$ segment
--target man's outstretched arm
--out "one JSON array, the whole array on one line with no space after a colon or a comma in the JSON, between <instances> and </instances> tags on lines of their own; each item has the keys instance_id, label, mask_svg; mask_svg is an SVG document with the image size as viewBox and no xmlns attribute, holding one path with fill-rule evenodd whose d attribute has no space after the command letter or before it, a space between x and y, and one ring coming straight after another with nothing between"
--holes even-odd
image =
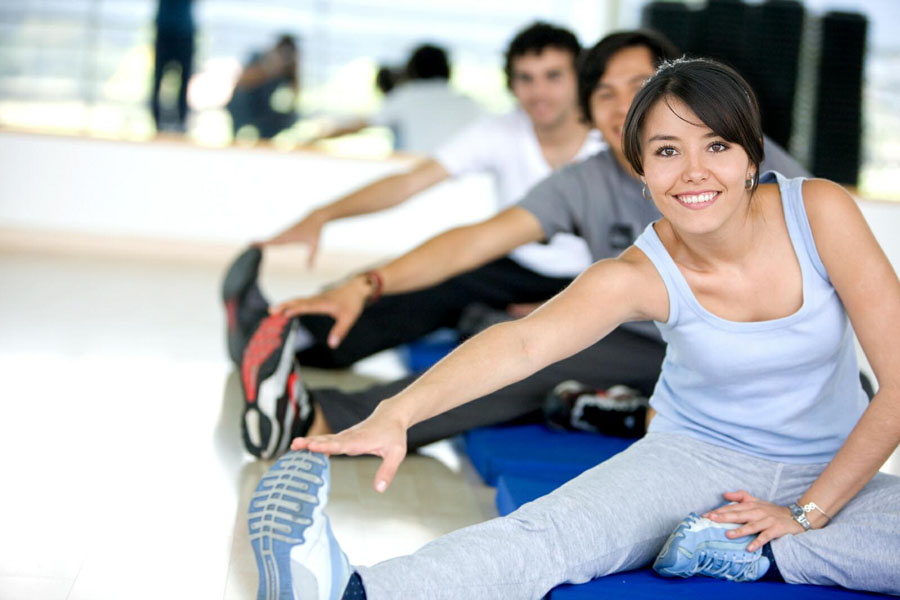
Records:
<instances>
[{"instance_id":1,"label":"man's outstretched arm","mask_svg":"<svg viewBox=\"0 0 900 600\"><path fill-rule=\"evenodd\" d=\"M270 239L263 242L263 245L302 244L308 246L309 254L308 265L312 265L317 251L322 229L326 223L338 219L380 211L400 204L416 194L448 178L450 175L444 167L434 159L426 159L409 171L389 176L372 183L329 204L314 210L301 220Z\"/></svg>"},{"instance_id":2,"label":"man's outstretched arm","mask_svg":"<svg viewBox=\"0 0 900 600\"><path fill-rule=\"evenodd\" d=\"M272 312L279 312L289 316L304 314L329 314L336 320L328 338L329 347L337 347L355 322L362 311L368 298L375 294L392 294L413 291L434 285L456 275L471 270L507 254L519 245L544 239L544 231L538 219L526 209L514 206L483 222L450 230L430 239L408 253L378 269L376 280L365 274L355 276L338 286L313 297L292 299L272 308Z\"/></svg>"}]
</instances>

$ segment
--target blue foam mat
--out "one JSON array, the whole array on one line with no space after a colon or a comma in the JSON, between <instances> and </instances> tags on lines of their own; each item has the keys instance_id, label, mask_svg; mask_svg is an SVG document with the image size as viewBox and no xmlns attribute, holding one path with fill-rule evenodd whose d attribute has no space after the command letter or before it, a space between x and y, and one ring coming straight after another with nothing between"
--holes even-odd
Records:
<instances>
[{"instance_id":1,"label":"blue foam mat","mask_svg":"<svg viewBox=\"0 0 900 600\"><path fill-rule=\"evenodd\" d=\"M547 474L541 474L530 476L506 473L500 475L497 479L497 493L495 502L500 515L504 516L511 513L524 504L538 498L548 494L567 481L580 473L574 473L570 478L563 474L559 474L555 476Z\"/></svg>"},{"instance_id":2,"label":"blue foam mat","mask_svg":"<svg viewBox=\"0 0 900 600\"><path fill-rule=\"evenodd\" d=\"M588 433L552 430L543 425L524 425L489 427L472 430L464 435L466 450L475 468L487 484L496 485L499 474L544 475L551 477L561 475L568 479L600 463L630 446L636 440Z\"/></svg>"},{"instance_id":3,"label":"blue foam mat","mask_svg":"<svg viewBox=\"0 0 900 600\"><path fill-rule=\"evenodd\" d=\"M777 582L763 581L748 583L736 583L704 577L686 579L661 577L650 569L643 569L620 573L597 579L584 584L559 586L549 593L550 600L590 600L627 598L631 600L687 599L694 600L759 600L763 598L767 600L848 600L856 598L888 598L884 595L848 590L843 588L807 585L797 585Z\"/></svg>"},{"instance_id":4,"label":"blue foam mat","mask_svg":"<svg viewBox=\"0 0 900 600\"><path fill-rule=\"evenodd\" d=\"M663 578L648 568L615 574L578 585L566 585L555 588L549 595L550 600L566 600L627 598L631 600L684 599L700 599L757 600L763 597L767 600L794 599L820 600L889 597L879 594L852 591L841 588L805 585L792 585L774 582L735 583L703 577L687 579L677 579ZM546 474L533 476L505 473L499 476L497 482L497 506L501 515L508 514L524 504L549 493L571 478L558 473L556 477Z\"/></svg>"},{"instance_id":5,"label":"blue foam mat","mask_svg":"<svg viewBox=\"0 0 900 600\"><path fill-rule=\"evenodd\" d=\"M399 347L401 359L410 372L415 373L423 372L435 364L459 345L459 334L453 330L445 328L436 331L415 341L411 342Z\"/></svg>"}]
</instances>

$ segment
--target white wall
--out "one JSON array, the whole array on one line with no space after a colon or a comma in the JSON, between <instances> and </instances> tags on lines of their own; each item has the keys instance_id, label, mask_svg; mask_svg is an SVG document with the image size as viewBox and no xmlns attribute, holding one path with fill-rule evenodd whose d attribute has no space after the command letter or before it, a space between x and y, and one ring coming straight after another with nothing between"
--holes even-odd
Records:
<instances>
[{"instance_id":1,"label":"white wall","mask_svg":"<svg viewBox=\"0 0 900 600\"><path fill-rule=\"evenodd\" d=\"M305 214L309 209L410 164L409 160L370 160L337 158L309 152L281 152L268 148L203 148L176 142L137 143L0 132L0 229L45 230L86 234L125 236L178 241L236 244L266 237ZM323 250L355 253L396 254L453 225L475 221L491 214L494 199L493 184L485 175L441 184L392 211L336 223L325 230Z\"/></svg>"},{"instance_id":2,"label":"white wall","mask_svg":"<svg viewBox=\"0 0 900 600\"><path fill-rule=\"evenodd\" d=\"M25 134L0 131L0 230L51 231L237 245L272 234L312 209L368 182L410 165L410 159L373 160L340 158L309 152L281 152L268 148L243 148L209 149L176 142L137 143ZM391 211L334 223L325 230L323 251L390 255L398 253L450 227L482 219L493 212L494 188L487 175L443 183ZM900 204L862 201L861 208L896 269L900 266Z\"/></svg>"}]
</instances>

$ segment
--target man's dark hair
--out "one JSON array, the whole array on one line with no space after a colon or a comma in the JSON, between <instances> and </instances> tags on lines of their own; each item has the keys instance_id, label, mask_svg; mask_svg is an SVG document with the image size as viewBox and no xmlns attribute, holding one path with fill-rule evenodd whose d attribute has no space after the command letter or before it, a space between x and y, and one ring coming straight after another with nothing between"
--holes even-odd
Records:
<instances>
[{"instance_id":1,"label":"man's dark hair","mask_svg":"<svg viewBox=\"0 0 900 600\"><path fill-rule=\"evenodd\" d=\"M375 81L376 87L380 90L382 94L388 94L397 84L400 77L396 70L384 65L377 70Z\"/></svg>"},{"instance_id":2,"label":"man's dark hair","mask_svg":"<svg viewBox=\"0 0 900 600\"><path fill-rule=\"evenodd\" d=\"M622 49L633 47L645 47L651 52L654 68L659 66L663 61L676 59L681 54L676 46L660 33L647 29L616 32L603 37L595 46L583 53L579 60L578 77L578 91L579 103L584 117L588 122L593 122L590 104L590 98L604 74L611 57Z\"/></svg>"},{"instance_id":3,"label":"man's dark hair","mask_svg":"<svg viewBox=\"0 0 900 600\"><path fill-rule=\"evenodd\" d=\"M410 80L423 79L449 79L450 75L450 67L446 51L442 48L431 44L424 44L417 47L412 54L406 66L407 75Z\"/></svg>"},{"instance_id":4,"label":"man's dark hair","mask_svg":"<svg viewBox=\"0 0 900 600\"><path fill-rule=\"evenodd\" d=\"M755 96L749 84L732 68L709 59L683 59L665 62L636 94L626 118L623 137L624 155L636 173L643 176L642 134L647 115L657 103L677 99L690 108L703 123L724 140L742 147L755 167L755 175L752 187L754 192L759 179L759 167L764 158L764 152L759 107Z\"/></svg>"},{"instance_id":5,"label":"man's dark hair","mask_svg":"<svg viewBox=\"0 0 900 600\"><path fill-rule=\"evenodd\" d=\"M581 51L581 46L576 36L569 30L543 22L536 22L517 34L510 43L507 49L505 57L505 71L507 78L507 84L511 89L513 81L513 65L516 59L528 54L541 54L545 49L550 48L571 52L574 65Z\"/></svg>"}]
</instances>

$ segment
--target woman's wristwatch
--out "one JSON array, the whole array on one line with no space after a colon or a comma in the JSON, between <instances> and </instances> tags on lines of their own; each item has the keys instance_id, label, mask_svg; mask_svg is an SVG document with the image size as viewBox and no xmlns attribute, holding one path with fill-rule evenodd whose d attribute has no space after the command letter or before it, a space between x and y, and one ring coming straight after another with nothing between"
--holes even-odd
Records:
<instances>
[{"instance_id":1,"label":"woman's wristwatch","mask_svg":"<svg viewBox=\"0 0 900 600\"><path fill-rule=\"evenodd\" d=\"M827 514L814 502L809 502L801 506L799 503L793 503L788 507L791 512L794 519L796 521L807 531L811 529L811 525L806 515L814 510L820 512L824 517L830 521L831 517Z\"/></svg>"},{"instance_id":2,"label":"woman's wristwatch","mask_svg":"<svg viewBox=\"0 0 900 600\"><path fill-rule=\"evenodd\" d=\"M788 507L792 514L793 519L803 527L805 532L811 530L811 525L808 520L804 508L796 503L791 503Z\"/></svg>"}]
</instances>

